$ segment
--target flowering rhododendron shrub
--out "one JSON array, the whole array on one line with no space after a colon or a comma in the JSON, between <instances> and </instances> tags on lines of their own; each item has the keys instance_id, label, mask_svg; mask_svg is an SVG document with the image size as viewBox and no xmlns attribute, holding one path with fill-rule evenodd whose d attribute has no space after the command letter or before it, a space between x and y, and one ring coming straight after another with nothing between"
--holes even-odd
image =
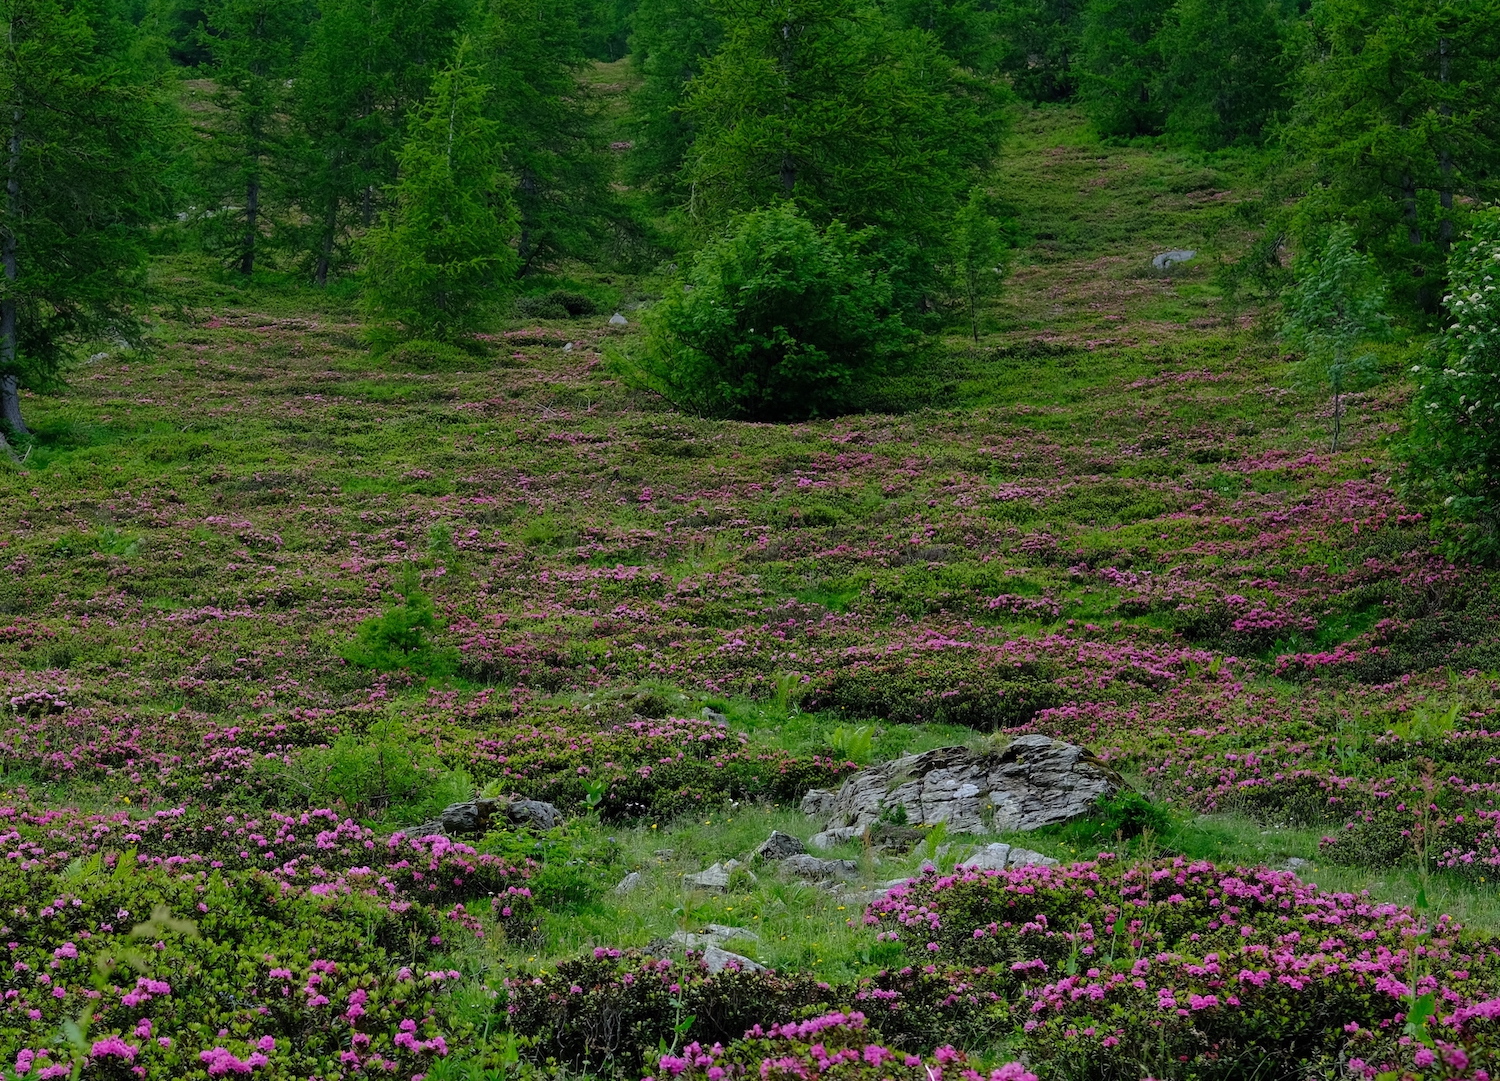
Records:
<instances>
[{"instance_id":1,"label":"flowering rhododendron shrub","mask_svg":"<svg viewBox=\"0 0 1500 1081\"><path fill-rule=\"evenodd\" d=\"M801 1021L754 1028L743 1039L726 1045L690 1043L680 1054L661 1055L657 1073L646 1081L724 1081L737 1078L794 1079L809 1081L821 1078L877 1081L1037 1081L1037 1077L1015 1061L981 1073L968 1063L963 1053L950 1046L939 1047L926 1056L893 1050L883 1045L863 1014L836 1012Z\"/></svg>"},{"instance_id":2,"label":"flowering rhododendron shrub","mask_svg":"<svg viewBox=\"0 0 1500 1081\"><path fill-rule=\"evenodd\" d=\"M0 1024L0 1060L17 1073L38 1077L67 1077L80 1054L91 1076L119 1066L135 1077L173 1078L269 1072L279 1076L340 1076L364 1070L422 1072L425 1064L445 1055L456 1031L445 1000L461 974L442 963L447 943L487 933L525 935L532 915L531 870L442 838L382 837L326 811L245 819L176 810L141 816L27 811L4 807L6 874L0 877L0 936L8 950ZM66 1026L80 1019L86 1047L66 1038Z\"/></svg>"},{"instance_id":3,"label":"flowering rhododendron shrub","mask_svg":"<svg viewBox=\"0 0 1500 1081\"><path fill-rule=\"evenodd\" d=\"M931 875L872 904L864 920L882 939L902 942L915 963L983 965L988 975L975 981L1004 995L1032 1059L1059 1075L1241 1077L1249 1064L1275 1057L1279 1076L1299 1076L1357 1058L1374 1070L1420 1066L1437 1048L1451 1073L1429 1072L1427 1076L1476 1077L1453 1063L1485 1064L1497 1053L1494 992L1500 985L1500 940L1466 932L1446 916L1429 921L1411 910L1356 895L1324 892L1286 872L1260 868L1221 869L1206 861L1168 860L1131 866L1106 857L1069 866ZM1403 1026L1419 997L1431 994L1437 1006L1419 1042Z\"/></svg>"}]
</instances>

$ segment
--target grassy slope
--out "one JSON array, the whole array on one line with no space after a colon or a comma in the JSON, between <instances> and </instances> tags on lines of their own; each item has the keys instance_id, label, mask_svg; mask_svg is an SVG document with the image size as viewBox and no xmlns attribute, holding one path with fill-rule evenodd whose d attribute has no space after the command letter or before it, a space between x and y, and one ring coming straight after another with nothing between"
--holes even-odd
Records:
<instances>
[{"instance_id":1,"label":"grassy slope","mask_svg":"<svg viewBox=\"0 0 1500 1081\"><path fill-rule=\"evenodd\" d=\"M1210 282L1214 253L1234 247L1236 225L1224 209L1245 182L1238 163L1098 146L1070 113L1024 113L995 187L1012 202L1032 240L979 348L953 341L958 401L932 411L777 428L696 421L622 386L600 360L611 339L598 320L511 330L467 371L402 371L370 362L353 312L338 300L283 287L247 289L184 257L157 270L178 307L160 312L157 353L113 357L80 367L67 396L25 402L42 439L25 471L0 474L0 550L16 571L0 588L12 631L0 647L0 677L10 692L53 686L130 716L226 717L363 700L374 681L340 664L333 650L379 607L394 564L419 554L446 618L565 658L518 700L525 709L650 682L685 688L692 708L714 703L758 742L818 750L839 718L797 708L795 679L848 647L963 633L990 643L1063 633L1089 620L1115 625L1111 641L1175 650L1160 612L1120 617L1122 590L1070 573L1069 562L1023 543L1044 536L1100 565L1149 567L1231 587L1295 559L1332 567L1359 544L1331 515L1254 559L1187 555L1217 518L1296 515L1310 493L1353 482L1383 489L1389 471L1379 441L1395 427L1401 391L1389 384L1355 404L1346 453L1291 466L1325 437L1319 401L1294 389L1273 345L1221 317ZM647 869L646 891L551 916L539 941L482 963L566 954L587 943L640 944L680 926L715 920L759 928L761 960L839 975L880 962L835 897L771 881L723 899L684 896L678 875L748 850L773 826L807 834L810 824L786 810L746 808L630 827L577 826L584 838L617 838L608 873ZM1316 856L1317 832L1266 829L1240 818L1182 816L1164 843L1197 855L1257 862ZM6 782L44 803L99 805L184 798L117 778L62 784L18 754ZM881 725L875 748L884 755L970 737L961 727ZM1438 903L1500 927L1493 890L1446 884ZM1368 613L1335 607L1299 649L1336 644L1369 625ZM1276 694L1317 704L1316 695L1263 677L1234 701L1247 715ZM1403 897L1405 878L1336 868L1326 881ZM1146 272L1153 252L1185 245L1206 254L1172 277ZM985 602L997 593L1056 603L1058 616L995 612ZM437 691L391 684L396 713L431 708ZM1065 856L1099 840L1065 832L1027 842ZM608 579L616 566L671 584L669 594ZM460 694L511 680L469 673L454 685ZM1106 732L1128 769L1139 746ZM735 638L749 643L742 663L718 660ZM1113 676L1115 690L1151 699L1148 689ZM1220 692L1206 687L1183 692L1205 704ZM868 873L885 879L906 865L890 862Z\"/></svg>"}]
</instances>

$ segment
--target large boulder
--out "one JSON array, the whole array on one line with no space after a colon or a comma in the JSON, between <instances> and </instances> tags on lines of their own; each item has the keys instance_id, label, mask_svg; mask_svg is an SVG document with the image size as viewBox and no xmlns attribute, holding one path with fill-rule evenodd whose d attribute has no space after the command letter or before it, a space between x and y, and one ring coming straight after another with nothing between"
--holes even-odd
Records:
<instances>
[{"instance_id":1,"label":"large boulder","mask_svg":"<svg viewBox=\"0 0 1500 1081\"><path fill-rule=\"evenodd\" d=\"M902 816L910 826L933 826L943 822L950 833L981 834L1006 831L1027 831L1086 815L1098 799L1116 794L1126 787L1124 780L1085 748L1039 735L1025 735L997 750L975 752L963 747L941 748L872 767L850 776L834 796L824 830L810 840L813 847L827 847L859 836L874 823Z\"/></svg>"}]
</instances>

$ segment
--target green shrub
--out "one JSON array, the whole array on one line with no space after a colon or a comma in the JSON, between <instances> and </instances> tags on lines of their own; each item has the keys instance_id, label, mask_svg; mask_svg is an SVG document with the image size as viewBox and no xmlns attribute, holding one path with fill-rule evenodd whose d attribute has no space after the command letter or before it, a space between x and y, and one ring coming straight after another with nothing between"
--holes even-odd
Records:
<instances>
[{"instance_id":1,"label":"green shrub","mask_svg":"<svg viewBox=\"0 0 1500 1081\"><path fill-rule=\"evenodd\" d=\"M473 365L475 357L452 344L420 339L397 344L383 353L383 359L393 367L427 371L452 369Z\"/></svg>"},{"instance_id":2,"label":"green shrub","mask_svg":"<svg viewBox=\"0 0 1500 1081\"><path fill-rule=\"evenodd\" d=\"M585 295L564 290L552 290L545 294L518 297L514 302L514 310L519 317L551 320L599 315L600 307L594 299Z\"/></svg>"},{"instance_id":3,"label":"green shrub","mask_svg":"<svg viewBox=\"0 0 1500 1081\"><path fill-rule=\"evenodd\" d=\"M821 231L789 205L743 214L730 233L709 244L698 256L682 287L674 290L648 314L644 371L664 395L682 407L702 414L760 420L789 420L845 412L855 405L867 381L884 371L911 346L912 335L893 306L890 277L865 254L870 232L853 232L837 221Z\"/></svg>"},{"instance_id":4,"label":"green shrub","mask_svg":"<svg viewBox=\"0 0 1500 1081\"><path fill-rule=\"evenodd\" d=\"M873 717L899 724L939 723L964 725L982 731L1026 725L1039 711L1071 701L1070 693L1043 677L1033 666L1002 669L965 661L924 660L910 663L872 664L860 662L816 679L808 697L814 708L833 710L852 717Z\"/></svg>"},{"instance_id":5,"label":"green shrub","mask_svg":"<svg viewBox=\"0 0 1500 1081\"><path fill-rule=\"evenodd\" d=\"M1472 231L1453 247L1449 262L1448 328L1422 365L1417 365L1418 389L1409 455L1415 483L1438 503L1456 551L1489 560L1500 556L1500 418L1500 306L1492 279L1500 270L1500 207L1477 214Z\"/></svg>"},{"instance_id":6,"label":"green shrub","mask_svg":"<svg viewBox=\"0 0 1500 1081\"><path fill-rule=\"evenodd\" d=\"M432 601L419 589L419 574L408 565L396 590L402 601L384 614L361 623L354 640L339 649L340 655L352 664L384 672L404 670L425 676L445 676L456 671L458 662L456 650L435 647L429 636L442 628L435 616Z\"/></svg>"}]
</instances>

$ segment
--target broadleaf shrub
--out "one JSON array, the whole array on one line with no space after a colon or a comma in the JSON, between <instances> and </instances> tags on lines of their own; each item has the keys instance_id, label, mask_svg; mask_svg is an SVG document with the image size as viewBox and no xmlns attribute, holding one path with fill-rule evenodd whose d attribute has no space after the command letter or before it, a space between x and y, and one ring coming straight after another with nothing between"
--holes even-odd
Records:
<instances>
[{"instance_id":1,"label":"broadleaf shrub","mask_svg":"<svg viewBox=\"0 0 1500 1081\"><path fill-rule=\"evenodd\" d=\"M1500 556L1500 297L1496 293L1495 277L1500 274L1500 207L1477 213L1472 230L1452 248L1448 268L1450 294L1444 298L1450 323L1423 363L1416 366L1418 387L1409 455L1415 481L1436 498L1457 550L1490 561Z\"/></svg>"},{"instance_id":2,"label":"broadleaf shrub","mask_svg":"<svg viewBox=\"0 0 1500 1081\"><path fill-rule=\"evenodd\" d=\"M838 221L821 230L788 205L751 212L739 217L730 232L704 247L681 285L649 311L643 369L660 391L680 406L702 414L767 421L793 420L840 413L855 407L871 381L911 349L913 336L896 309L890 277L867 252L871 231L854 232Z\"/></svg>"}]
</instances>

